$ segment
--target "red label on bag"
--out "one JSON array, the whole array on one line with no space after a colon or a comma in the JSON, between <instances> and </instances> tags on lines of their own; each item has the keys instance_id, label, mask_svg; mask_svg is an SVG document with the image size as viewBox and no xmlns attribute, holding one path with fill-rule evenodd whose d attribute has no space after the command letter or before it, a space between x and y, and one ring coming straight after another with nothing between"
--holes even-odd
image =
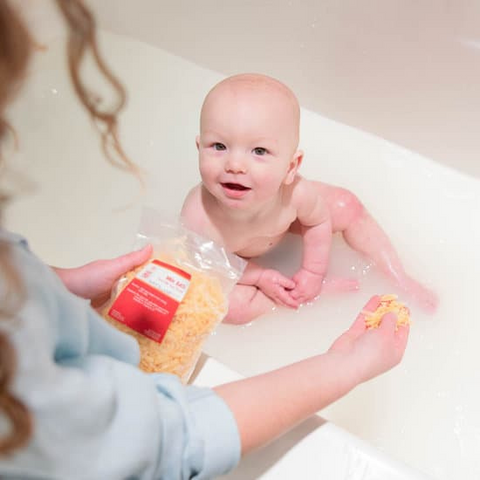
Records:
<instances>
[{"instance_id":1,"label":"red label on bag","mask_svg":"<svg viewBox=\"0 0 480 480\"><path fill-rule=\"evenodd\" d=\"M183 299L189 287L191 276L190 274L176 267L155 259L148 263L126 286L114 302L108 313L110 317L126 325L134 330L159 343L163 340L165 334L180 303Z\"/></svg>"}]
</instances>

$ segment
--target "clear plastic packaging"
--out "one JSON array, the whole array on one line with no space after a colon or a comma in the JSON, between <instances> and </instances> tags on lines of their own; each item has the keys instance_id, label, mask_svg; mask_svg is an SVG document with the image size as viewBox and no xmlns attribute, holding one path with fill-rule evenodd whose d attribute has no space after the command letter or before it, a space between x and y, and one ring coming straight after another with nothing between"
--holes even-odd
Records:
<instances>
[{"instance_id":1,"label":"clear plastic packaging","mask_svg":"<svg viewBox=\"0 0 480 480\"><path fill-rule=\"evenodd\" d=\"M160 220L165 217L155 210L144 208L135 247L139 248L150 243L155 251L149 261L121 277L112 293L112 297L102 310L103 317L117 328L135 337L139 343L141 354L140 369L149 372L167 372L177 375L184 383L188 381L200 356L204 342L228 312L228 295L242 274L247 262L217 244L187 229L178 222L166 224Z\"/></svg>"}]
</instances>

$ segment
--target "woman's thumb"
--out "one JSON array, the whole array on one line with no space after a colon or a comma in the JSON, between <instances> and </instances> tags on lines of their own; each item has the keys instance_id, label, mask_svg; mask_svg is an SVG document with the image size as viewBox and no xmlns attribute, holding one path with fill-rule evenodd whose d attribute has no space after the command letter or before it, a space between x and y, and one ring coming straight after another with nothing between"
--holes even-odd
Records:
<instances>
[{"instance_id":1,"label":"woman's thumb","mask_svg":"<svg viewBox=\"0 0 480 480\"><path fill-rule=\"evenodd\" d=\"M385 330L389 330L394 331L396 327L397 319L397 315L393 312L388 312L382 316L381 322L379 328Z\"/></svg>"},{"instance_id":2,"label":"woman's thumb","mask_svg":"<svg viewBox=\"0 0 480 480\"><path fill-rule=\"evenodd\" d=\"M144 263L151 257L153 250L152 246L149 244L140 249L118 257L115 260L115 264L117 268L120 275Z\"/></svg>"}]
</instances>

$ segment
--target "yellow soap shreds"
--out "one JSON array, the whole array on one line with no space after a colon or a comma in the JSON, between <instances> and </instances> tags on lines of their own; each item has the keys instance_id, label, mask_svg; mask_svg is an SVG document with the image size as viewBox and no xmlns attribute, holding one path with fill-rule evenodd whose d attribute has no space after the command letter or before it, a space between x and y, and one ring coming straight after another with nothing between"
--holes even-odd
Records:
<instances>
[{"instance_id":1,"label":"yellow soap shreds","mask_svg":"<svg viewBox=\"0 0 480 480\"><path fill-rule=\"evenodd\" d=\"M374 328L378 328L380 325L382 317L387 313L392 312L397 315L397 322L396 327L408 325L411 323L409 309L402 303L397 300L397 295L393 294L381 295L380 304L374 312L364 311L365 317L365 324L368 329Z\"/></svg>"},{"instance_id":2,"label":"yellow soap shreds","mask_svg":"<svg viewBox=\"0 0 480 480\"><path fill-rule=\"evenodd\" d=\"M113 318L108 313L113 303L120 293L134 279L136 274L143 266L129 272L126 276L121 289L102 310L102 314L106 320L118 329L131 335L137 339L140 347L141 357L139 367L146 372L158 372L175 374L186 384L201 354L203 343L219 323L223 320L228 308L226 295L218 278L200 272L175 263L168 259L168 263L183 270L191 275L189 287L183 299L180 303L161 343L157 342L134 330ZM161 258L162 262L166 262L165 258Z\"/></svg>"}]
</instances>

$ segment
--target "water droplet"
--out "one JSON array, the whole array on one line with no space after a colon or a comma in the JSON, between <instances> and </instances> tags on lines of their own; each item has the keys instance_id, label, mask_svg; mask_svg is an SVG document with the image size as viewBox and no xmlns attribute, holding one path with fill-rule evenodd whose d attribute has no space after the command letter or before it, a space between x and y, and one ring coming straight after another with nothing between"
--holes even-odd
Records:
<instances>
[{"instance_id":1,"label":"water droplet","mask_svg":"<svg viewBox=\"0 0 480 480\"><path fill-rule=\"evenodd\" d=\"M365 265L367 266L363 267L362 271L362 275L364 276L368 275L369 272L371 268L371 265Z\"/></svg>"},{"instance_id":2,"label":"water droplet","mask_svg":"<svg viewBox=\"0 0 480 480\"><path fill-rule=\"evenodd\" d=\"M54 95L58 94L58 90L57 89L52 87L50 90L53 95L54 93Z\"/></svg>"}]
</instances>

